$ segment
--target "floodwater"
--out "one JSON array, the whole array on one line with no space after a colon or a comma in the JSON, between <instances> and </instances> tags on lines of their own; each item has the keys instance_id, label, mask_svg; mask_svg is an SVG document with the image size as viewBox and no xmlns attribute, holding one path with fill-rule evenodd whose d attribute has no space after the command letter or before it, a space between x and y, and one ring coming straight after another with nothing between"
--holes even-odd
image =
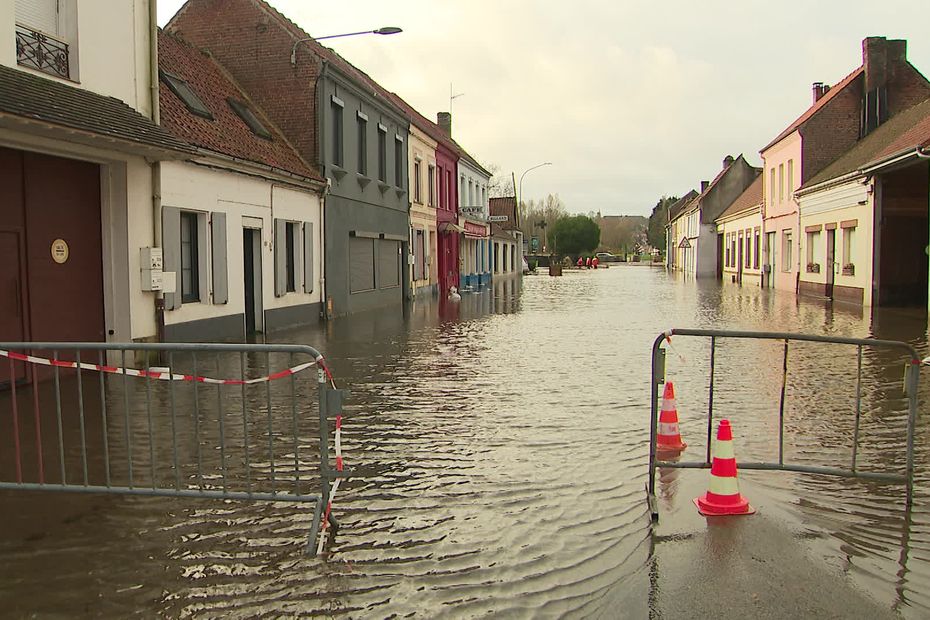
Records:
<instances>
[{"instance_id":1,"label":"floodwater","mask_svg":"<svg viewBox=\"0 0 930 620\"><path fill-rule=\"evenodd\" d=\"M628 588L627 598L649 599L641 578L650 563L651 524L645 499L651 346L657 334L671 327L773 330L903 340L927 354L927 316L923 311L884 310L875 314L736 285L684 280L650 267L618 267L497 282L490 292L464 295L461 304L417 303L404 315L383 311L338 320L321 327L277 335L274 341L313 344L327 355L339 386L349 389L342 449L354 476L339 490L334 511L343 526L322 558L304 557L310 511L296 505L5 492L0 522L0 606L4 615L70 616L269 617L312 615L347 617L614 616L607 607L618 589ZM886 608L914 618L930 615L930 452L926 419L917 428L917 485L914 511L905 515L903 487L790 473L740 473L758 494L752 501L801 533L812 554ZM790 351L785 413L785 459L800 463L842 466L849 463L855 416L857 350L836 345L799 345ZM733 420L738 459L756 461L777 458L777 426L783 349L778 342L721 342L717 344L714 413ZM902 391L903 357L867 349L863 354L862 409L857 465L864 470L903 471L906 404ZM705 446L709 347L706 341L675 336L668 357L668 379L675 382L688 458L700 459ZM158 476L171 474L171 454L136 448L140 476L157 460ZM659 482L659 511L684 502L673 479ZM157 415L155 435L172 433ZM930 389L924 374L921 407ZM300 429L307 444L313 429ZM262 392L253 401L261 412Z\"/></svg>"}]
</instances>

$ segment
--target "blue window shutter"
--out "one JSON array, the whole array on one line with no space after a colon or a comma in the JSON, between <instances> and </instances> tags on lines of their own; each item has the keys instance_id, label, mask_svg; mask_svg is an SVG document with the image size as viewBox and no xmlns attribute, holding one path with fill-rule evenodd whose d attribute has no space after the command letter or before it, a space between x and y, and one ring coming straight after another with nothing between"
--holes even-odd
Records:
<instances>
[{"instance_id":1,"label":"blue window shutter","mask_svg":"<svg viewBox=\"0 0 930 620\"><path fill-rule=\"evenodd\" d=\"M213 288L213 304L228 304L227 229L227 214L223 212L215 212L211 214Z\"/></svg>"},{"instance_id":2,"label":"blue window shutter","mask_svg":"<svg viewBox=\"0 0 930 620\"><path fill-rule=\"evenodd\" d=\"M180 226L180 209L173 207L162 207L162 220L163 230L162 234L163 256L163 271L176 273L177 293L164 293L165 307L166 311L181 308L181 274L181 249Z\"/></svg>"}]
</instances>

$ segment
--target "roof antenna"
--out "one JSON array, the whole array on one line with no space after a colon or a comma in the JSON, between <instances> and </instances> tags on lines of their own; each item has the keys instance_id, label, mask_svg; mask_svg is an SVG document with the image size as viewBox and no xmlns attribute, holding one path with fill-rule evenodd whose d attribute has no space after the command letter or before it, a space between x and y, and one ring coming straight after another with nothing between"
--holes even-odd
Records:
<instances>
[{"instance_id":1,"label":"roof antenna","mask_svg":"<svg viewBox=\"0 0 930 620\"><path fill-rule=\"evenodd\" d=\"M450 81L450 103L449 110L450 114L452 113L453 101L457 98L462 96L466 93L461 93L455 94L454 92L453 85Z\"/></svg>"}]
</instances>

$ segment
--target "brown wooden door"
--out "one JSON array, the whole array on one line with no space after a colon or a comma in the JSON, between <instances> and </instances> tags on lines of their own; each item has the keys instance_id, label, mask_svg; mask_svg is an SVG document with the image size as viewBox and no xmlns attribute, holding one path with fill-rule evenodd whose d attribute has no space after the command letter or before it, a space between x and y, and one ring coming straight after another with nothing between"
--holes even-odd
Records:
<instances>
[{"instance_id":1,"label":"brown wooden door","mask_svg":"<svg viewBox=\"0 0 930 620\"><path fill-rule=\"evenodd\" d=\"M90 163L28 152L24 154L24 172L27 266L29 282L30 341L105 341L103 297L102 243L99 166ZM52 244L57 238L65 241L68 248L68 259L61 264L52 259Z\"/></svg>"},{"instance_id":2,"label":"brown wooden door","mask_svg":"<svg viewBox=\"0 0 930 620\"><path fill-rule=\"evenodd\" d=\"M831 299L834 297L834 287L836 268L836 261L835 257L836 249L836 229L826 231L827 240L826 245L825 267L826 271L825 276L825 296Z\"/></svg>"},{"instance_id":3,"label":"brown wooden door","mask_svg":"<svg viewBox=\"0 0 930 620\"><path fill-rule=\"evenodd\" d=\"M21 240L19 231L0 230L0 342L20 342L25 340L25 322L26 310L24 306L25 297L23 289L24 282L21 259ZM11 379L10 361L0 358L0 387L8 384ZM22 364L15 363L12 370L13 380L20 380L26 375Z\"/></svg>"}]
</instances>

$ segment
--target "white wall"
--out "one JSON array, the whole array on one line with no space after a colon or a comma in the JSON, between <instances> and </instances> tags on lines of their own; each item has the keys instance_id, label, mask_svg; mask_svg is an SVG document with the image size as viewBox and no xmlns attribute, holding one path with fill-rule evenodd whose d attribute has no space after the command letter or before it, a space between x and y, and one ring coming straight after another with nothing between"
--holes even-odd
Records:
<instances>
[{"instance_id":1,"label":"white wall","mask_svg":"<svg viewBox=\"0 0 930 620\"><path fill-rule=\"evenodd\" d=\"M201 255L207 257L207 269L201 271L201 279L206 278L207 296L203 296L201 302L183 304L180 308L166 312L166 325L245 313L245 281L243 273L243 217L261 219L262 233L262 297L264 310L321 302L323 285L323 238L320 196L309 190L305 191L274 184L268 181L232 172L220 171L184 162L165 162L162 166L162 206L206 213L221 211L227 213L227 255L228 303L212 304L212 276L209 259L212 254L211 242L208 234ZM275 218L301 222L312 222L314 230L313 293L305 293L299 284L297 292L289 292L280 297L274 295L274 223ZM303 282L303 246L299 243L301 258L296 264L298 284Z\"/></svg>"},{"instance_id":2,"label":"white wall","mask_svg":"<svg viewBox=\"0 0 930 620\"><path fill-rule=\"evenodd\" d=\"M72 47L72 80L60 80L68 84L120 99L146 116L151 114L149 47L150 32L149 23L149 2L154 0L60 0L61 18L60 38ZM15 9L13 0L0 0L0 64L18 68L15 47ZM50 79L56 79L44 73L36 73Z\"/></svg>"}]
</instances>

